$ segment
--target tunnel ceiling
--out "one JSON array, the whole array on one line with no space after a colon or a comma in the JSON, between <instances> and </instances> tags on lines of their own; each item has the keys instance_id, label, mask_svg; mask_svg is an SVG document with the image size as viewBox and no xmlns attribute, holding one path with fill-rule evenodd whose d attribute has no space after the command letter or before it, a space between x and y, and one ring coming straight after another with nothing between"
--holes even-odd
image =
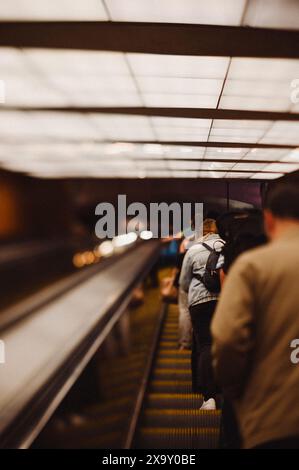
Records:
<instances>
[{"instance_id":1,"label":"tunnel ceiling","mask_svg":"<svg viewBox=\"0 0 299 470\"><path fill-rule=\"evenodd\" d=\"M298 28L299 2L291 0L264 1L260 0L151 0L51 0L22 2L12 0L0 3L0 94L3 102L0 106L0 162L2 168L44 178L213 178L270 180L299 169L299 90L299 79L299 35Z\"/></svg>"}]
</instances>

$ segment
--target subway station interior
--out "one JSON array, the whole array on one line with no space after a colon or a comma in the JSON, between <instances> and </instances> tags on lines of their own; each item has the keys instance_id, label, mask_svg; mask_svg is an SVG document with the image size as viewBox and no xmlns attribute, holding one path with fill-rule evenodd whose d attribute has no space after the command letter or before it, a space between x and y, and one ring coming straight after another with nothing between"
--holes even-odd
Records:
<instances>
[{"instance_id":1,"label":"subway station interior","mask_svg":"<svg viewBox=\"0 0 299 470\"><path fill-rule=\"evenodd\" d=\"M220 388L213 407L206 407L202 392L194 386L193 354L194 332L190 326L190 345L180 345L180 302L166 291L172 278L173 293L181 288L173 283L179 272L178 262L188 226L173 234L162 234L159 219L157 237L149 219L140 221L136 231L131 223L134 213L120 212L119 195L126 197L126 207L137 202L149 213L151 204L177 205L182 211L185 203L202 207L202 220L216 221L218 235L227 243L234 230L264 234L263 211L266 192L278 182L299 183L299 0L0 0L0 410L0 449L221 449L230 436L223 437L223 395ZM98 209L101 202L115 209L111 232L99 237L96 228L104 213Z\"/></svg>"}]
</instances>

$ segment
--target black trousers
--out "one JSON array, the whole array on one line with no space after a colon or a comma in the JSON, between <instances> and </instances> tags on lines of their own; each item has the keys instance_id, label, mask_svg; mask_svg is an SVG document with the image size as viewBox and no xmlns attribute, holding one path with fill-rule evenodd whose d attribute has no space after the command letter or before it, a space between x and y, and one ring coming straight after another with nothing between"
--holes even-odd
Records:
<instances>
[{"instance_id":1,"label":"black trousers","mask_svg":"<svg viewBox=\"0 0 299 470\"><path fill-rule=\"evenodd\" d=\"M228 401L225 397L222 402L221 426L220 427L220 448L227 449L240 449L242 446L242 441L238 425L233 407L229 400Z\"/></svg>"},{"instance_id":2,"label":"black trousers","mask_svg":"<svg viewBox=\"0 0 299 470\"><path fill-rule=\"evenodd\" d=\"M214 379L212 364L211 349L212 341L210 327L213 315L216 307L217 301L210 301L190 307L190 312L193 329L193 338L191 362L192 372L192 387L194 393L202 393L205 400L211 398L215 398L219 391Z\"/></svg>"}]
</instances>

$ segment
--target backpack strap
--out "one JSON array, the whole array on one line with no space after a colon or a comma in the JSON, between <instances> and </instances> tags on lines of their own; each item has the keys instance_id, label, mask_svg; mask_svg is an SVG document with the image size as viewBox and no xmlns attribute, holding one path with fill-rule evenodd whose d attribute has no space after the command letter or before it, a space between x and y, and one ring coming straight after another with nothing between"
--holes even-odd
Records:
<instances>
[{"instance_id":1,"label":"backpack strap","mask_svg":"<svg viewBox=\"0 0 299 470\"><path fill-rule=\"evenodd\" d=\"M203 242L200 244L210 252L214 251L213 248L212 248L207 244Z\"/></svg>"},{"instance_id":2,"label":"backpack strap","mask_svg":"<svg viewBox=\"0 0 299 470\"><path fill-rule=\"evenodd\" d=\"M193 272L192 275L192 277L196 279L202 283L204 284L203 279L203 277L199 274L197 274ZM209 245L203 242L198 243L200 244L210 252L214 251Z\"/></svg>"},{"instance_id":3,"label":"backpack strap","mask_svg":"<svg viewBox=\"0 0 299 470\"><path fill-rule=\"evenodd\" d=\"M192 277L199 281L203 283L203 278L200 274L192 273Z\"/></svg>"}]
</instances>

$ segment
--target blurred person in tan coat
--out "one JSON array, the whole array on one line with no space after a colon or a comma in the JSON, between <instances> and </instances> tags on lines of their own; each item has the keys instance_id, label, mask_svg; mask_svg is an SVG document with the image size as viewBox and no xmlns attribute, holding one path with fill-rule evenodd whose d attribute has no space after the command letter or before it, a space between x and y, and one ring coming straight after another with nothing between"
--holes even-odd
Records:
<instances>
[{"instance_id":1,"label":"blurred person in tan coat","mask_svg":"<svg viewBox=\"0 0 299 470\"><path fill-rule=\"evenodd\" d=\"M299 185L288 180L282 180L271 185L266 197L264 214L265 227L271 243L245 253L238 258L232 267L226 279L212 323L213 348L212 352L215 375L226 397L233 403L242 438L244 448L299 448L299 360L299 352L293 349L298 346L299 330Z\"/></svg>"}]
</instances>

